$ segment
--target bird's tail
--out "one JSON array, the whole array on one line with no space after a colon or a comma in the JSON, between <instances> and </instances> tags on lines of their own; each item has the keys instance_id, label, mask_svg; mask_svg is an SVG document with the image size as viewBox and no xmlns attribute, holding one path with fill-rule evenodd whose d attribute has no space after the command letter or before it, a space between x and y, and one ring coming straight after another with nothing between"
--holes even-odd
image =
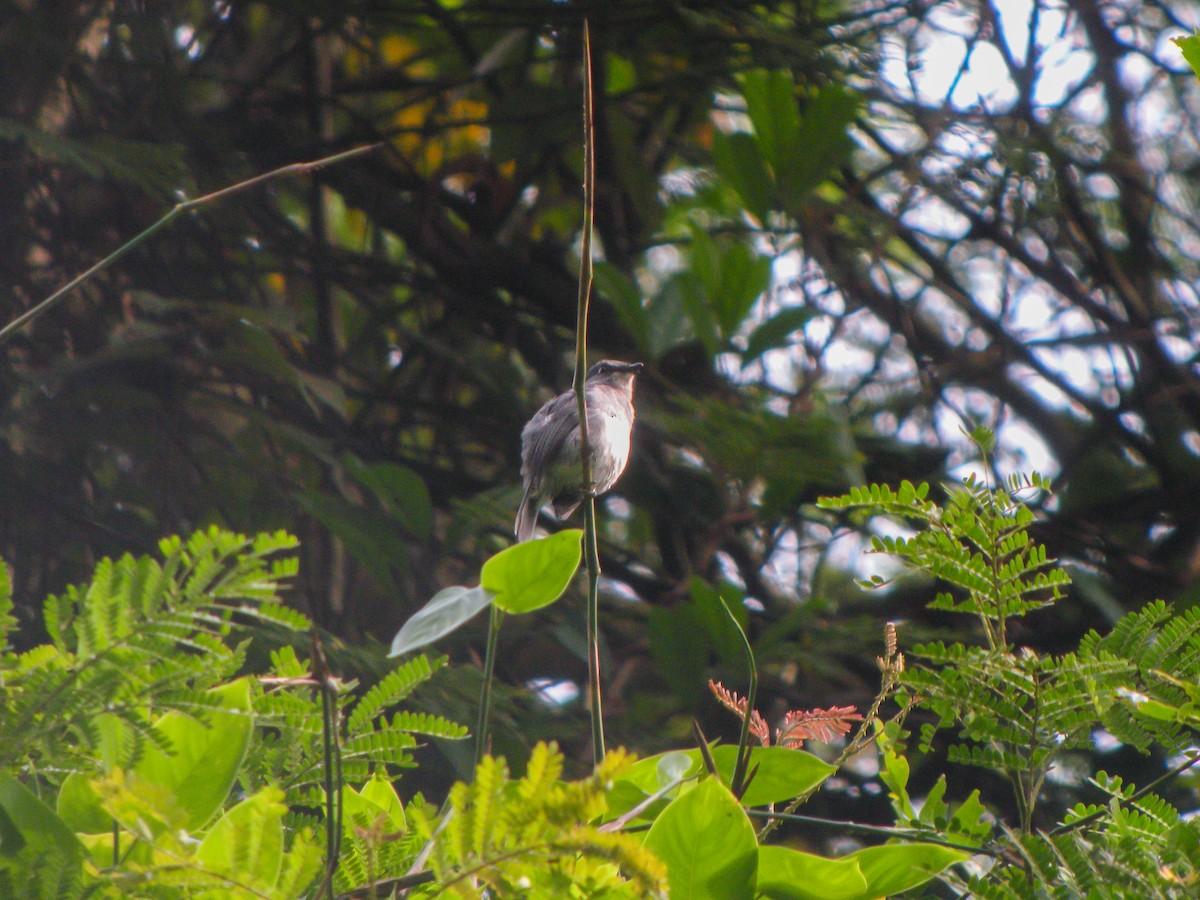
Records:
<instances>
[{"instance_id":1,"label":"bird's tail","mask_svg":"<svg viewBox=\"0 0 1200 900\"><path fill-rule=\"evenodd\" d=\"M522 542L529 540L533 535L539 511L535 501L531 496L530 486L526 486L516 517L514 531L517 541Z\"/></svg>"}]
</instances>

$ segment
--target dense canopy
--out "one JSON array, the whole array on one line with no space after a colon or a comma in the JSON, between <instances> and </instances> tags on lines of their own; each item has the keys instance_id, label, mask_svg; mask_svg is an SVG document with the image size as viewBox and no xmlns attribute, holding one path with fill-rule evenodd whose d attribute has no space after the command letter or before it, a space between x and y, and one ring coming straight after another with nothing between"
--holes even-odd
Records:
<instances>
[{"instance_id":1,"label":"dense canopy","mask_svg":"<svg viewBox=\"0 0 1200 900\"><path fill-rule=\"evenodd\" d=\"M873 693L885 619L904 619L916 635L943 626L923 610L930 586L908 580L871 596L854 587L859 547L815 500L861 483L952 478L974 454L961 431L982 423L998 430L997 470L1040 469L1056 483L1037 535L1074 568L1072 598L1023 641L1052 650L1156 597L1194 602L1200 580L1200 220L1197 193L1199 85L1170 39L1200 24L1191 2L706 2L553 3L536 0L131 3L47 0L11 4L0 16L0 314L11 320L179 203L283 165L381 141L381 149L305 177L280 178L180 217L5 343L0 388L0 546L26 605L82 575L97 556L138 549L213 522L247 531L289 528L303 540L296 603L348 641L385 640L441 587L475 580L481 560L508 544L518 497L520 427L544 399L570 385L581 213L580 15L590 18L597 86L597 279L590 331L592 357L644 361L631 467L602 508L605 668L613 741L650 748L680 738L693 714L730 727L704 689L707 676L741 672L736 654L706 636L707 596L743 596L770 707L861 702ZM500 675L509 683L578 684L583 676L581 604L568 601L505 632ZM477 661L482 631L472 627L439 645L466 666ZM544 724L583 749L585 714L569 701L570 723Z\"/></svg>"}]
</instances>

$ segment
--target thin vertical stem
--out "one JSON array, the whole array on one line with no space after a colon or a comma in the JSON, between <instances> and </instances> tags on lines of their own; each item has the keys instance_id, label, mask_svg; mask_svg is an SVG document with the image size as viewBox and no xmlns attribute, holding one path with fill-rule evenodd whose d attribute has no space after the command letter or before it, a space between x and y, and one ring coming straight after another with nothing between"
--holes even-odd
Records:
<instances>
[{"instance_id":1,"label":"thin vertical stem","mask_svg":"<svg viewBox=\"0 0 1200 900\"><path fill-rule=\"evenodd\" d=\"M479 764L488 749L489 724L490 710L498 636L504 612L492 603L490 610L489 626L486 646L483 677L476 730L476 741L475 764Z\"/></svg>"},{"instance_id":2,"label":"thin vertical stem","mask_svg":"<svg viewBox=\"0 0 1200 900\"><path fill-rule=\"evenodd\" d=\"M592 250L595 181L593 93L589 23L585 19L583 25L583 55L584 207L577 313L577 335L574 386L580 425L580 446L583 484L585 488L584 513L584 548L587 573L587 624L589 699L591 721L593 761L598 764L605 754L599 657L598 585L600 573L597 538L595 499L591 489L593 484L585 386L587 366L587 321L593 275Z\"/></svg>"},{"instance_id":3,"label":"thin vertical stem","mask_svg":"<svg viewBox=\"0 0 1200 900\"><path fill-rule=\"evenodd\" d=\"M339 729L338 685L330 667L320 638L315 629L311 635L312 646L311 675L321 695L323 717L326 850L325 872L316 896L320 899L333 896L333 880L339 864L343 824L342 812L343 775Z\"/></svg>"}]
</instances>

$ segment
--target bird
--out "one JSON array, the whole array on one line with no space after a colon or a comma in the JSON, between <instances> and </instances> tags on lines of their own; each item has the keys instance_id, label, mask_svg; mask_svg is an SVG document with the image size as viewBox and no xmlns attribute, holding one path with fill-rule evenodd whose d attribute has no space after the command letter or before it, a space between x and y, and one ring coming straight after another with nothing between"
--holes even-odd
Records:
<instances>
[{"instance_id":1,"label":"bird","mask_svg":"<svg viewBox=\"0 0 1200 900\"><path fill-rule=\"evenodd\" d=\"M519 543L533 536L539 510L549 503L558 519L569 517L583 500L579 418L575 392L572 388L545 403L526 424L521 432L524 492L516 516L514 532ZM633 387L636 374L643 368L642 364L605 360L594 364L588 371L585 380L593 497L612 488L625 469L629 459L634 416Z\"/></svg>"}]
</instances>

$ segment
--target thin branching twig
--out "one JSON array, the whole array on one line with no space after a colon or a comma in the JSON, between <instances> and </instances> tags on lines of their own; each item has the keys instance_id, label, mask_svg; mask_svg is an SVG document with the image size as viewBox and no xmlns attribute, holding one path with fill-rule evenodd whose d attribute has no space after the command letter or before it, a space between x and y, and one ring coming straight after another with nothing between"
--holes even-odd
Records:
<instances>
[{"instance_id":1,"label":"thin branching twig","mask_svg":"<svg viewBox=\"0 0 1200 900\"><path fill-rule=\"evenodd\" d=\"M0 344L21 328L47 312L79 286L117 261L182 215L199 207L222 199L275 178L309 173L321 168L339 163L377 149L381 143L358 147L313 161L290 164L191 200L181 201L157 221L107 256L0 329Z\"/></svg>"}]
</instances>

